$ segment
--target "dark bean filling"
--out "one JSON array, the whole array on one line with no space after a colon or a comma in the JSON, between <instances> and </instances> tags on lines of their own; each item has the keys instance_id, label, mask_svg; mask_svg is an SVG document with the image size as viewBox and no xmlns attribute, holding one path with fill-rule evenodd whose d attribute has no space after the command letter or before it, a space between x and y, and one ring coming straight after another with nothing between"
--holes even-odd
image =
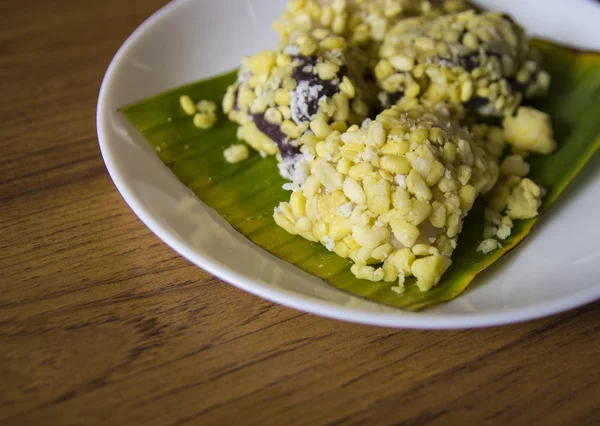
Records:
<instances>
[{"instance_id":1,"label":"dark bean filling","mask_svg":"<svg viewBox=\"0 0 600 426\"><path fill-rule=\"evenodd\" d=\"M388 96L388 100L390 105L395 105L399 99L400 100L404 95L404 92L402 91L398 91L394 93L390 93Z\"/></svg>"},{"instance_id":2,"label":"dark bean filling","mask_svg":"<svg viewBox=\"0 0 600 426\"><path fill-rule=\"evenodd\" d=\"M375 83L376 81L376 77L373 71L369 68L365 70L363 77L365 83Z\"/></svg>"},{"instance_id":3,"label":"dark bean filling","mask_svg":"<svg viewBox=\"0 0 600 426\"><path fill-rule=\"evenodd\" d=\"M485 106L489 103L489 99L476 96L474 96L466 102L465 106L469 109L476 111Z\"/></svg>"},{"instance_id":4,"label":"dark bean filling","mask_svg":"<svg viewBox=\"0 0 600 426\"><path fill-rule=\"evenodd\" d=\"M500 15L504 20L508 21L512 26L516 27L517 25L515 21L513 20L512 16L509 15L505 13L504 13Z\"/></svg>"},{"instance_id":5,"label":"dark bean filling","mask_svg":"<svg viewBox=\"0 0 600 426\"><path fill-rule=\"evenodd\" d=\"M233 110L237 111L238 109L238 102L239 86L236 86L235 92L234 93L234 97Z\"/></svg>"},{"instance_id":6,"label":"dark bean filling","mask_svg":"<svg viewBox=\"0 0 600 426\"><path fill-rule=\"evenodd\" d=\"M462 56L458 58L458 65L467 71L470 72L472 71L479 66L480 62L479 54L477 53L473 53L468 55Z\"/></svg>"},{"instance_id":7,"label":"dark bean filling","mask_svg":"<svg viewBox=\"0 0 600 426\"><path fill-rule=\"evenodd\" d=\"M292 77L297 83L306 82L312 87L317 86L323 87L318 90L318 96L306 100L307 110L308 116L300 111L295 111L297 116L303 121L310 121L311 117L317 113L319 105L319 99L324 96L331 98L335 93L339 92L339 83L334 85L333 80L321 80L314 70L318 62L318 56L312 56L308 57L304 56L294 56L293 59L301 61L300 65L294 68L292 73ZM348 72L347 67L342 66L338 72L337 77L340 81ZM303 69L307 66L311 66L314 71L308 72Z\"/></svg>"},{"instance_id":8,"label":"dark bean filling","mask_svg":"<svg viewBox=\"0 0 600 426\"><path fill-rule=\"evenodd\" d=\"M514 92L519 92L523 93L527 87L531 85L537 77L536 73L531 73L531 74L528 80L524 83L519 83L515 78L509 79L508 78L508 82L511 88Z\"/></svg>"},{"instance_id":9,"label":"dark bean filling","mask_svg":"<svg viewBox=\"0 0 600 426\"><path fill-rule=\"evenodd\" d=\"M264 114L252 114L251 117L258 129L276 143L283 158L290 157L300 152L299 148L290 144L288 136L281 131L280 125L269 123L265 118Z\"/></svg>"}]
</instances>

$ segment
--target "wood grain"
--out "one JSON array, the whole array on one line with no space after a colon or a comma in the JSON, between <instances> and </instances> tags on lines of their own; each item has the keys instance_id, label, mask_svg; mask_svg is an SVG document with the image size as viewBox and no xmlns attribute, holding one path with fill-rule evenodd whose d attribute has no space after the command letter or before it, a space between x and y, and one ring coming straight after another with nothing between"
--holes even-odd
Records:
<instances>
[{"instance_id":1,"label":"wood grain","mask_svg":"<svg viewBox=\"0 0 600 426\"><path fill-rule=\"evenodd\" d=\"M444 332L393 330L342 323L305 314L258 299L224 283L193 266L158 240L131 212L112 185L99 154L94 121L96 100L101 79L110 59L130 32L166 1L150 0L57 1L7 0L0 2L3 29L0 33L0 232L0 425L27 425L358 424L520 424L579 425L600 423L600 304L530 323L491 329Z\"/></svg>"}]
</instances>

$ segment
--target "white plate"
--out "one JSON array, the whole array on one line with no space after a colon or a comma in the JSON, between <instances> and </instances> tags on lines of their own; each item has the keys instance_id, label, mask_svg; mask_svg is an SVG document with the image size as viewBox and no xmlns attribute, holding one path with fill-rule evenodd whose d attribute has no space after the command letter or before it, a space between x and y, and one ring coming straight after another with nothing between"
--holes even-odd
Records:
<instances>
[{"instance_id":1,"label":"white plate","mask_svg":"<svg viewBox=\"0 0 600 426\"><path fill-rule=\"evenodd\" d=\"M140 135L131 131L116 110L123 105L204 77L232 69L239 63L240 57L274 45L276 39L269 26L285 4L271 0L177 0L160 10L137 29L121 47L106 73L99 96L97 122L99 140L106 166L119 191L133 210L152 231L172 248L200 267L243 290L296 309L343 320L385 326L413 328L461 328L489 326L533 319L582 305L600 297L600 214L600 181L597 167L588 167L581 178L569 190L521 246L477 279L464 295L449 303L418 313L410 313L365 301L342 292L267 253L236 232L217 214L194 197L159 160ZM600 49L600 6L590 0L490 1L485 1L490 7L513 13L533 33L587 48Z\"/></svg>"}]
</instances>

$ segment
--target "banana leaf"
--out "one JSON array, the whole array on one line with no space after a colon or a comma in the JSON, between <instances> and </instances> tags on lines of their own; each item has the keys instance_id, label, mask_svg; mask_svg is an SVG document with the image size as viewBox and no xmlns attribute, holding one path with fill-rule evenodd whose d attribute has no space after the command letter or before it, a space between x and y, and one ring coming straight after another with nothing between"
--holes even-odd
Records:
<instances>
[{"instance_id":1,"label":"banana leaf","mask_svg":"<svg viewBox=\"0 0 600 426\"><path fill-rule=\"evenodd\" d=\"M462 293L475 276L512 249L525 238L540 218L516 221L512 234L499 249L485 255L476 250L483 236L483 207L477 204L467 218L453 257L453 263L437 286L426 292L420 292L413 282L407 281L405 292L401 295L391 290L393 283L365 281L355 278L350 271L351 262L326 250L323 246L289 234L274 223L272 212L279 202L289 198L289 193L281 188L286 181L279 176L274 158L263 159L254 151L247 160L231 165L224 161L223 150L236 141L236 126L220 112L214 128L206 130L197 129L180 108L179 97L185 94L196 100L205 99L216 101L220 105L227 86L236 79L236 71L228 73L197 82L124 107L120 110L156 151L166 166L206 204L216 210L237 230L258 246L345 291L373 301L409 310L418 310L456 297ZM597 150L600 144L600 54L578 51L536 39L535 44L541 51L545 67L553 77L550 96L534 106L551 115L559 148L552 155L531 157L531 178L547 190L540 212L542 216Z\"/></svg>"}]
</instances>

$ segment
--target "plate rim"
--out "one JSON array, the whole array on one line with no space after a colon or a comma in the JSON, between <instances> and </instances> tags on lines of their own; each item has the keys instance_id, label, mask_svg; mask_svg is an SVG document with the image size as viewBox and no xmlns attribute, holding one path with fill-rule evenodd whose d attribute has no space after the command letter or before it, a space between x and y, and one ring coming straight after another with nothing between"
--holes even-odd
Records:
<instances>
[{"instance_id":1,"label":"plate rim","mask_svg":"<svg viewBox=\"0 0 600 426\"><path fill-rule=\"evenodd\" d=\"M418 329L455 329L478 328L505 325L534 320L574 309L600 299L600 287L592 287L560 299L517 308L509 308L505 311L489 313L482 312L426 315L427 310L420 312L411 312L400 310L396 312L369 312L352 307L344 306L284 289L271 287L259 280L254 280L231 269L225 264L205 258L187 244L183 243L167 229L159 223L151 209L147 208L141 198L133 189L117 164L115 155L109 136L109 93L117 77L116 71L128 52L150 27L170 14L190 0L173 0L150 16L131 33L113 57L104 75L99 92L96 114L97 136L102 157L111 179L124 200L146 227L173 250L195 265L224 281L246 292L293 309L333 319L354 323L395 328ZM256 245L256 250L264 250ZM202 202L204 208L209 208Z\"/></svg>"}]
</instances>

